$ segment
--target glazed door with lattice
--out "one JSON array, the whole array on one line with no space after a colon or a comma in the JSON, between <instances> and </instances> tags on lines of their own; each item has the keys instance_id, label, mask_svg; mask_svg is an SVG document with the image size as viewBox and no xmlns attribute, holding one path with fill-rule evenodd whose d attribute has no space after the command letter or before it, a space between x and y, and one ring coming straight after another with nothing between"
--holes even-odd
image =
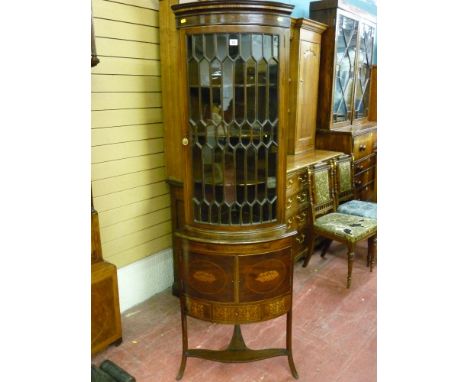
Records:
<instances>
[{"instance_id":1,"label":"glazed door with lattice","mask_svg":"<svg viewBox=\"0 0 468 382\"><path fill-rule=\"evenodd\" d=\"M277 215L278 135L279 35L260 33L204 33L186 36L187 53L189 110L188 116L190 144L191 188L191 205L194 222L198 223L225 226L257 225L276 221Z\"/></svg>"},{"instance_id":2,"label":"glazed door with lattice","mask_svg":"<svg viewBox=\"0 0 468 382\"><path fill-rule=\"evenodd\" d=\"M353 119L367 118L369 111L370 81L372 62L372 58L375 34L375 28L362 22L359 29L359 46L357 58L357 65L356 82L354 100L354 112Z\"/></svg>"},{"instance_id":3,"label":"glazed door with lattice","mask_svg":"<svg viewBox=\"0 0 468 382\"><path fill-rule=\"evenodd\" d=\"M351 121L352 119L352 104L354 90L355 64L357 41L358 25L358 21L339 14L337 23L336 38L335 78L333 101L333 123Z\"/></svg>"}]
</instances>

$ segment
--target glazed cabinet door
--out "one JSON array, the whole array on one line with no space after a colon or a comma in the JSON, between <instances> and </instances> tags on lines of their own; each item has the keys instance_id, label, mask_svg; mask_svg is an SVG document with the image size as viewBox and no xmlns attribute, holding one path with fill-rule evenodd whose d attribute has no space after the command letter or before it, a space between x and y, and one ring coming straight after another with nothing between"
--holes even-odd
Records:
<instances>
[{"instance_id":1,"label":"glazed cabinet door","mask_svg":"<svg viewBox=\"0 0 468 382\"><path fill-rule=\"evenodd\" d=\"M354 100L354 113L353 118L356 119L367 118L369 113L369 107L370 85L372 62L372 58L375 34L375 28L372 26L361 22L359 32L359 47L357 57L357 65L356 82Z\"/></svg>"},{"instance_id":2,"label":"glazed cabinet door","mask_svg":"<svg viewBox=\"0 0 468 382\"><path fill-rule=\"evenodd\" d=\"M333 99L333 123L344 122L351 122L352 118L352 110L355 79L355 72L358 25L358 21L338 13L336 32L336 42L335 73Z\"/></svg>"},{"instance_id":3,"label":"glazed cabinet door","mask_svg":"<svg viewBox=\"0 0 468 382\"><path fill-rule=\"evenodd\" d=\"M218 33L187 34L186 39L188 78L188 125L190 147L189 162L191 178L190 183L190 202L193 222L217 226L241 226L267 223L276 221L278 197L277 186L279 139L278 129L279 81L279 62L280 36L273 33Z\"/></svg>"}]
</instances>

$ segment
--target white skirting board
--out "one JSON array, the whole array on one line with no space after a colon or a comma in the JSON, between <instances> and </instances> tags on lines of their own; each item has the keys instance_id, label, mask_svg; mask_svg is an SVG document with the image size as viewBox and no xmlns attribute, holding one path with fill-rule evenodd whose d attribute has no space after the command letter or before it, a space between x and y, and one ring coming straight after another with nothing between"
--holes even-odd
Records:
<instances>
[{"instance_id":1,"label":"white skirting board","mask_svg":"<svg viewBox=\"0 0 468 382\"><path fill-rule=\"evenodd\" d=\"M118 282L120 309L121 313L146 300L155 294L164 290L172 286L173 280L173 268L172 249L169 248L124 267L117 270L118 278Z\"/></svg>"}]
</instances>

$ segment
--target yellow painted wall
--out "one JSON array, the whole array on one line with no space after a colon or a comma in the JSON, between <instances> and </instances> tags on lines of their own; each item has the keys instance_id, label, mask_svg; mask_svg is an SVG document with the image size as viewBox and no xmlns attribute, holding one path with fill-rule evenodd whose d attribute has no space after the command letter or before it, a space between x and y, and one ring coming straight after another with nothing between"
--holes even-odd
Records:
<instances>
[{"instance_id":1,"label":"yellow painted wall","mask_svg":"<svg viewBox=\"0 0 468 382\"><path fill-rule=\"evenodd\" d=\"M96 46L100 63L91 70L92 89L91 106L92 149L91 168L94 205L99 214L103 255L105 259L121 267L158 252L171 246L170 200L166 180L163 137L159 43L159 0L92 0Z\"/></svg>"}]
</instances>

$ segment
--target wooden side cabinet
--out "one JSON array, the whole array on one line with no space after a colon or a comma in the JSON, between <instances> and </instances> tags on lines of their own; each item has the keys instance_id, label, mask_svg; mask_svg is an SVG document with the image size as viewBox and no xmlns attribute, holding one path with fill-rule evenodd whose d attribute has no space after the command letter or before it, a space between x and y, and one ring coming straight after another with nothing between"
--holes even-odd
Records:
<instances>
[{"instance_id":1,"label":"wooden side cabinet","mask_svg":"<svg viewBox=\"0 0 468 382\"><path fill-rule=\"evenodd\" d=\"M354 184L356 192L356 198L362 200L377 201L376 188L377 148L377 130L376 126L362 126L359 128L353 128L330 130L318 130L316 138L318 147L322 149L331 149L352 155L354 160Z\"/></svg>"},{"instance_id":2,"label":"wooden side cabinet","mask_svg":"<svg viewBox=\"0 0 468 382\"><path fill-rule=\"evenodd\" d=\"M111 344L119 345L122 341L122 332L117 279L117 271L114 265L103 260L102 255L99 227L99 221L97 212L92 207L91 216L91 352L94 354L104 349Z\"/></svg>"},{"instance_id":3,"label":"wooden side cabinet","mask_svg":"<svg viewBox=\"0 0 468 382\"><path fill-rule=\"evenodd\" d=\"M315 140L317 109L317 104L319 77L320 59L321 35L326 28L325 24L303 18L299 19L292 19L291 26L290 65L289 93L290 97L289 102L288 154L296 154L307 151L312 151L315 147Z\"/></svg>"}]
</instances>

